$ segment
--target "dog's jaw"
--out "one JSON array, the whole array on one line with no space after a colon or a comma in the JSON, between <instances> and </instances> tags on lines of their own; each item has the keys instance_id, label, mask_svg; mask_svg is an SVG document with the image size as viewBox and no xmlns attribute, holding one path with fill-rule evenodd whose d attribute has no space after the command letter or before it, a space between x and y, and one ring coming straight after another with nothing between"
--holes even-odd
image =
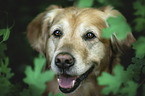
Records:
<instances>
[{"instance_id":1,"label":"dog's jaw","mask_svg":"<svg viewBox=\"0 0 145 96\"><path fill-rule=\"evenodd\" d=\"M95 66L96 65L92 65L92 67L83 74L79 76L69 76L65 74L66 75L63 74L59 74L58 76L58 80L57 78L59 85L59 89L62 91L60 92L67 93L71 93L75 91L80 85L82 81L88 77L88 76L93 70Z\"/></svg>"}]
</instances>

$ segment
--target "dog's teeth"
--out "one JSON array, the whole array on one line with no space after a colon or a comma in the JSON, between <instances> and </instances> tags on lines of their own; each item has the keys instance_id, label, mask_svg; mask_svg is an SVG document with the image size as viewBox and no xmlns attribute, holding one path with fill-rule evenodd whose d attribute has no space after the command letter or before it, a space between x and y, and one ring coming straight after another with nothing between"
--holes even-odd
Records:
<instances>
[{"instance_id":1,"label":"dog's teeth","mask_svg":"<svg viewBox=\"0 0 145 96\"><path fill-rule=\"evenodd\" d=\"M75 82L75 80L73 80L72 83L72 88L74 86Z\"/></svg>"}]
</instances>

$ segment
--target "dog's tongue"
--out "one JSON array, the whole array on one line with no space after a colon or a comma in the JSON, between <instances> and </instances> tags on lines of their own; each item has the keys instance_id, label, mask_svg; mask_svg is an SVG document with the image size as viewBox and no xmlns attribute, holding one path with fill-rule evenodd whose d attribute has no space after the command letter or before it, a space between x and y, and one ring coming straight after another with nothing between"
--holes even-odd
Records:
<instances>
[{"instance_id":1,"label":"dog's tongue","mask_svg":"<svg viewBox=\"0 0 145 96\"><path fill-rule=\"evenodd\" d=\"M74 83L77 77L66 76L60 75L59 74L58 82L60 87L65 88L72 88L74 85Z\"/></svg>"}]
</instances>

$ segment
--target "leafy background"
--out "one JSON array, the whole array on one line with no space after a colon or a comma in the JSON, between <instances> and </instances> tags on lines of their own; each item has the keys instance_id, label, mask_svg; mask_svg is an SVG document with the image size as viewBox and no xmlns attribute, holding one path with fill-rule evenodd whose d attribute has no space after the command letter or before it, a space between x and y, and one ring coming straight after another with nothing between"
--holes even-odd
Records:
<instances>
[{"instance_id":1,"label":"leafy background","mask_svg":"<svg viewBox=\"0 0 145 96\"><path fill-rule=\"evenodd\" d=\"M107 95L111 94L115 95L116 94L120 96L145 96L145 50L144 52L145 46L145 27L144 29L145 23L145 0L134 0L136 1L128 0L5 0L0 2L0 96L40 96L44 91L46 87L44 83L53 79L53 73L49 70L42 73L42 68L46 60L40 55L30 47L26 37L26 28L28 24L36 15L45 10L46 7L53 4L65 7L76 5L80 7L100 7L108 5L112 5L116 9L120 11L126 18L129 25L123 22L118 29L122 30L122 26L126 26L130 31L131 29L134 35L137 40L133 45L134 52L128 56L127 55L127 60L123 60L122 65L117 65L113 71L114 75L109 74L104 72L101 76L97 79L100 85L107 86L102 90L102 94ZM113 24L113 20L120 22L121 18L119 16L116 18L109 18L107 23ZM111 29L104 29L104 37L109 39L112 33L110 31L109 38L107 33ZM120 39L124 38L126 33L119 35ZM63 96L59 93L54 96ZM49 96L53 96L55 94L49 93ZM117 26L113 26L114 31ZM47 76L51 76L49 78L43 78ZM38 83L43 86L37 86ZM42 80L38 80L38 78L42 78Z\"/></svg>"}]
</instances>

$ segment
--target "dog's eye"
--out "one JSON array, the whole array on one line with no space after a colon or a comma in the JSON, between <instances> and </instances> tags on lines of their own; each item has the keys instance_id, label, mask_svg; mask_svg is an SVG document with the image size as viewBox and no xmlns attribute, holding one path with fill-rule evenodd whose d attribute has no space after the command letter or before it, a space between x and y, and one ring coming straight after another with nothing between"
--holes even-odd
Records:
<instances>
[{"instance_id":1,"label":"dog's eye","mask_svg":"<svg viewBox=\"0 0 145 96\"><path fill-rule=\"evenodd\" d=\"M85 37L85 39L94 39L96 37L92 32L88 32Z\"/></svg>"},{"instance_id":2,"label":"dog's eye","mask_svg":"<svg viewBox=\"0 0 145 96\"><path fill-rule=\"evenodd\" d=\"M60 38L62 34L63 33L59 30L55 30L53 33L53 37L54 35L57 39L57 37Z\"/></svg>"}]
</instances>

